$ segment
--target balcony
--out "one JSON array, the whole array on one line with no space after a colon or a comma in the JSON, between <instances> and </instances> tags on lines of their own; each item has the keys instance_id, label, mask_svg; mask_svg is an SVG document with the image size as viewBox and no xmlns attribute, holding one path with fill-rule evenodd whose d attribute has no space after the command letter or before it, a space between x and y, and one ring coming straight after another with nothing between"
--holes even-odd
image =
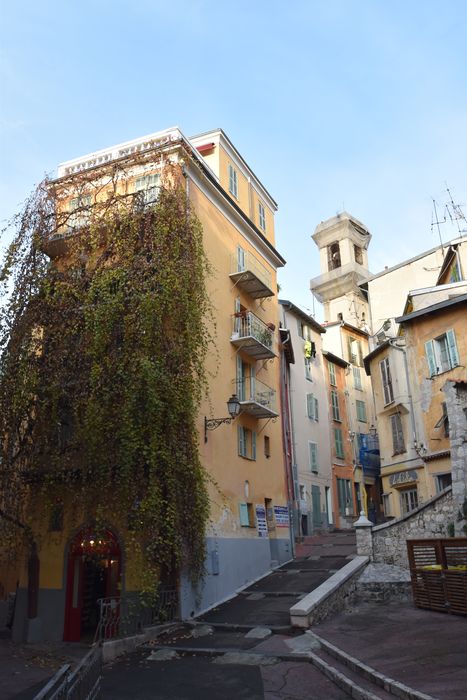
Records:
<instances>
[{"instance_id":1,"label":"balcony","mask_svg":"<svg viewBox=\"0 0 467 700\"><path fill-rule=\"evenodd\" d=\"M263 359L274 358L276 354L273 349L274 334L273 330L269 327L260 319L251 312L247 312L240 314L234 314L231 339L232 344L247 354L255 359Z\"/></svg>"},{"instance_id":2,"label":"balcony","mask_svg":"<svg viewBox=\"0 0 467 700\"><path fill-rule=\"evenodd\" d=\"M237 393L240 403L242 413L250 415L256 418L274 418L279 415L276 408L276 391L263 383L254 377L246 377L236 381Z\"/></svg>"},{"instance_id":3,"label":"balcony","mask_svg":"<svg viewBox=\"0 0 467 700\"><path fill-rule=\"evenodd\" d=\"M272 277L271 272L251 253L246 251L242 251L242 256L236 255L232 256L231 261L231 272L230 277L234 282L236 286L254 299L274 296Z\"/></svg>"}]
</instances>

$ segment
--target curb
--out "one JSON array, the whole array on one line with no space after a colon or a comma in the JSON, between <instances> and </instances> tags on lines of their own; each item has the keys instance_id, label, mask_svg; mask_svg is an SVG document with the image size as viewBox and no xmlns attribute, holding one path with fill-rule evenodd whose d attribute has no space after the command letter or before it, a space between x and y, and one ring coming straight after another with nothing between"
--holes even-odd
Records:
<instances>
[{"instance_id":1,"label":"curb","mask_svg":"<svg viewBox=\"0 0 467 700\"><path fill-rule=\"evenodd\" d=\"M384 675L376 670L347 653L313 632L309 631L307 633L319 642L321 646L330 656L343 663L351 669L376 685L393 695L404 700L437 700L421 691L417 691L402 683Z\"/></svg>"}]
</instances>

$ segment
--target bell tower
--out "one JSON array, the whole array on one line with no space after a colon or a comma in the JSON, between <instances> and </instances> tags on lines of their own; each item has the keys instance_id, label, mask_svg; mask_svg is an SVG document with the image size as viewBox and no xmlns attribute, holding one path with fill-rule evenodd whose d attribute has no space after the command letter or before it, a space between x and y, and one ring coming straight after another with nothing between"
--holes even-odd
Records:
<instances>
[{"instance_id":1,"label":"bell tower","mask_svg":"<svg viewBox=\"0 0 467 700\"><path fill-rule=\"evenodd\" d=\"M342 320L358 328L367 329L370 323L367 296L360 286L369 279L367 250L371 239L370 231L356 218L344 211L319 224L316 228L312 237L320 252L320 261L321 275L310 280L310 288L316 299L324 305L324 322L332 322Z\"/></svg>"}]
</instances>

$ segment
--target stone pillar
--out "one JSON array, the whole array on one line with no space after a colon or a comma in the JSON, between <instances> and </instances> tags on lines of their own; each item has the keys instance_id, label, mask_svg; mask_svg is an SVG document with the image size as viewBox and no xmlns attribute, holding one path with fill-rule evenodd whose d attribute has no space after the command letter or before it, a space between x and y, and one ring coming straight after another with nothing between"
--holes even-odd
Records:
<instances>
[{"instance_id":1,"label":"stone pillar","mask_svg":"<svg viewBox=\"0 0 467 700\"><path fill-rule=\"evenodd\" d=\"M454 530L456 536L467 536L467 382L448 380L442 388L445 396L447 413L449 421L452 481L452 493L455 517Z\"/></svg>"},{"instance_id":2,"label":"stone pillar","mask_svg":"<svg viewBox=\"0 0 467 700\"><path fill-rule=\"evenodd\" d=\"M368 556L372 562L373 558L372 530L373 524L366 516L364 511L362 510L359 518L354 524L356 531L357 554L363 556Z\"/></svg>"}]
</instances>

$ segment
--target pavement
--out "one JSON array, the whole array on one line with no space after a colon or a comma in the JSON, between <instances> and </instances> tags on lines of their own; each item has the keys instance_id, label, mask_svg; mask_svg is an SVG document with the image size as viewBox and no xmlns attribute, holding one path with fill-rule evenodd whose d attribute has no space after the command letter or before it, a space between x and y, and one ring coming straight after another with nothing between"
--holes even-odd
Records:
<instances>
[{"instance_id":1,"label":"pavement","mask_svg":"<svg viewBox=\"0 0 467 700\"><path fill-rule=\"evenodd\" d=\"M372 603L357 601L347 610L306 631L290 628L289 607L356 555L354 532L340 532L305 539L297 548L295 559L252 585L231 600L194 621L176 626L145 645L107 665L104 670L102 698L110 700L231 700L340 700L351 697L367 700L394 700L395 695L410 700L433 698L440 700L467 700L467 620L462 617L417 609L410 603ZM0 699L28 700L34 693L2 694L5 678L10 678L14 667L3 667L4 657L0 657ZM23 663L22 682L31 675Z\"/></svg>"}]
</instances>

